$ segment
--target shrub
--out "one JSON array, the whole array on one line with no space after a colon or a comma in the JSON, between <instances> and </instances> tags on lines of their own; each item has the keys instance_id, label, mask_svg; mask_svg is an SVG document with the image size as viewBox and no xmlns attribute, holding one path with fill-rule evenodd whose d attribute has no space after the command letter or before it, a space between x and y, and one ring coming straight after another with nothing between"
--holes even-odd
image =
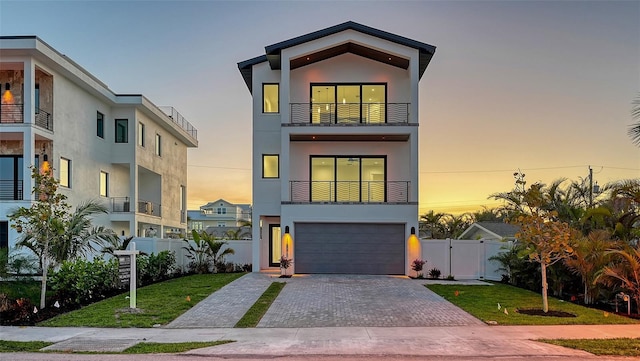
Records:
<instances>
[{"instance_id":1,"label":"shrub","mask_svg":"<svg viewBox=\"0 0 640 361\"><path fill-rule=\"evenodd\" d=\"M91 262L81 259L72 262L68 261L63 262L59 270L52 274L50 278L51 287L56 295L56 299L63 303L80 304L87 304L107 297L111 295L119 288L118 267L117 259L113 258L108 261L98 258Z\"/></svg>"},{"instance_id":2,"label":"shrub","mask_svg":"<svg viewBox=\"0 0 640 361\"><path fill-rule=\"evenodd\" d=\"M33 325L38 316L33 311L35 306L31 303L30 299L22 298L15 300L9 298L4 294L0 294L0 325Z\"/></svg>"},{"instance_id":3,"label":"shrub","mask_svg":"<svg viewBox=\"0 0 640 361\"><path fill-rule=\"evenodd\" d=\"M171 251L161 251L156 255L152 253L149 255L138 256L136 261L137 265L138 280L140 281L140 285L146 285L168 279L172 277L177 269L175 253Z\"/></svg>"},{"instance_id":4,"label":"shrub","mask_svg":"<svg viewBox=\"0 0 640 361\"><path fill-rule=\"evenodd\" d=\"M429 271L429 278L435 279L439 279L441 275L441 271L437 268L436 269L435 267L430 270Z\"/></svg>"}]
</instances>

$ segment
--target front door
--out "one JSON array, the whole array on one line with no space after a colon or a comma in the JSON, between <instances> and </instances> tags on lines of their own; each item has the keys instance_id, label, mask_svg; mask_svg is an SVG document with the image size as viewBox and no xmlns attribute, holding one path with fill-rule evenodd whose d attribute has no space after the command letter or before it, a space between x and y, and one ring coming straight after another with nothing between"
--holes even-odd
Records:
<instances>
[{"instance_id":1,"label":"front door","mask_svg":"<svg viewBox=\"0 0 640 361\"><path fill-rule=\"evenodd\" d=\"M281 234L281 228L279 224L270 224L269 227L269 266L274 267L279 267L279 264L282 253L281 250L282 243Z\"/></svg>"}]
</instances>

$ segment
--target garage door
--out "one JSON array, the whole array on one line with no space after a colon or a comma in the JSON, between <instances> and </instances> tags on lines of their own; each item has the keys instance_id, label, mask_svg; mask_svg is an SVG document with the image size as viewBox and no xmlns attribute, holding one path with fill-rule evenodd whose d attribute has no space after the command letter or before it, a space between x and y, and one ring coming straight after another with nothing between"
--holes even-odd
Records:
<instances>
[{"instance_id":1,"label":"garage door","mask_svg":"<svg viewBox=\"0 0 640 361\"><path fill-rule=\"evenodd\" d=\"M355 274L405 274L405 267L404 224L338 223L295 223L294 246L295 250L294 259L296 273L332 273Z\"/></svg>"}]
</instances>

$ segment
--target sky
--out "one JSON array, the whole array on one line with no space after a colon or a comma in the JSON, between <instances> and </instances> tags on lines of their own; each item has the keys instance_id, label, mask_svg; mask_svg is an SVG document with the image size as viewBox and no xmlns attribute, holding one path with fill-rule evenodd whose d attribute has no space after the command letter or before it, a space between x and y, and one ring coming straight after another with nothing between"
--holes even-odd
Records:
<instances>
[{"instance_id":1,"label":"sky","mask_svg":"<svg viewBox=\"0 0 640 361\"><path fill-rule=\"evenodd\" d=\"M188 209L194 209L220 198L237 203L251 203L251 96L237 68L237 63L263 54L265 46L350 20L436 46L437 50L419 85L419 176L419 213L431 210L456 214L499 205L488 195L514 188L514 172L521 171L529 185L535 182L548 183L559 178L586 179L591 165L594 180L601 184L621 179L640 178L640 149L632 144L626 130L634 122L630 115L632 100L640 95L640 1L243 1L58 1L0 0L0 35L35 35L88 70L116 93L141 93L158 106L172 105L198 129L199 148L188 150Z\"/></svg>"}]
</instances>

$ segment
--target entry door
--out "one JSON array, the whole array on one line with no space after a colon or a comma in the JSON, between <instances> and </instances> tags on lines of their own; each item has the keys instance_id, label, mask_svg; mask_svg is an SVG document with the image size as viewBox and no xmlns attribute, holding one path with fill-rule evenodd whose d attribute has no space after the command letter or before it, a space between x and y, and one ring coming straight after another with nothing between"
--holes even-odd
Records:
<instances>
[{"instance_id":1,"label":"entry door","mask_svg":"<svg viewBox=\"0 0 640 361\"><path fill-rule=\"evenodd\" d=\"M282 244L281 232L281 228L279 224L270 224L269 227L269 265L272 267L278 267L282 252L281 248Z\"/></svg>"}]
</instances>

